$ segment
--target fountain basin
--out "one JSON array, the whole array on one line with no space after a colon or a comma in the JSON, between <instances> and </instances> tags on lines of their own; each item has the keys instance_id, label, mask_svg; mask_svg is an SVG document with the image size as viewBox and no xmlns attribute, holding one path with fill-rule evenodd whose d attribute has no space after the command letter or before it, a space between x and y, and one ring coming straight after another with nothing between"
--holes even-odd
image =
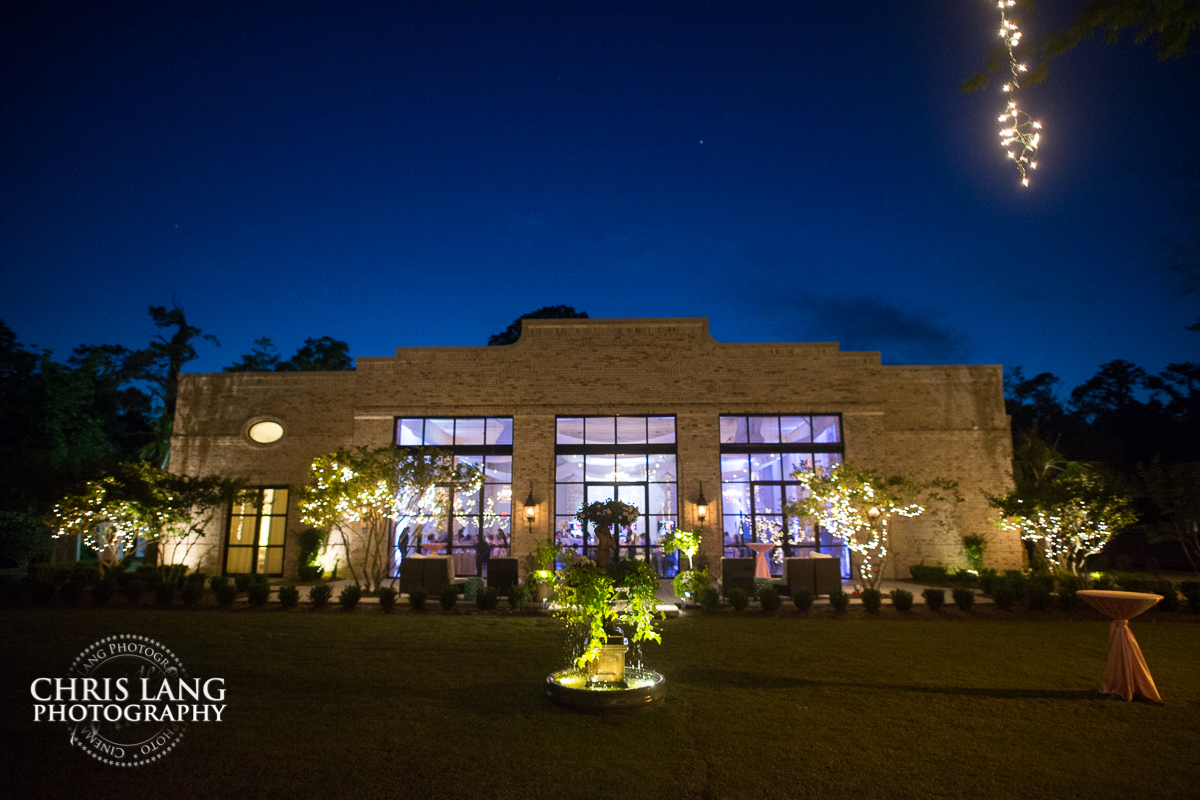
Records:
<instances>
[{"instance_id":1,"label":"fountain basin","mask_svg":"<svg viewBox=\"0 0 1200 800\"><path fill-rule=\"evenodd\" d=\"M546 682L546 695L555 702L570 708L587 713L601 714L642 712L662 705L666 692L666 684L664 676L654 671L628 668L624 672L624 686L617 684L588 684L588 674L586 668L561 670L548 676Z\"/></svg>"}]
</instances>

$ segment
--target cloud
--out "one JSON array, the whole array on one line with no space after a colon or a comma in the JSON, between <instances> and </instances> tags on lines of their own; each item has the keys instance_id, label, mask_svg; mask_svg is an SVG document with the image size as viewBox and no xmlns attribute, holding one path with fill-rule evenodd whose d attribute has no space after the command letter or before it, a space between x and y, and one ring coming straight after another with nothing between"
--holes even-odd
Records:
<instances>
[{"instance_id":1,"label":"cloud","mask_svg":"<svg viewBox=\"0 0 1200 800\"><path fill-rule=\"evenodd\" d=\"M826 297L809 297L802 303L793 303L789 321L779 320L793 339L800 332L804 340L839 341L843 350L881 350L883 362L893 364L966 363L973 349L969 335L964 331L940 324L933 313L905 309L877 298L867 297Z\"/></svg>"}]
</instances>

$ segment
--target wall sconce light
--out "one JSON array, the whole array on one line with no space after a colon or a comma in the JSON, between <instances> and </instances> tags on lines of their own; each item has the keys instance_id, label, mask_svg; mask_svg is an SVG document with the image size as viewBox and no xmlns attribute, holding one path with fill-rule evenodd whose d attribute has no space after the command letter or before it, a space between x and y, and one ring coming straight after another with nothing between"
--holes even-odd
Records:
<instances>
[{"instance_id":1,"label":"wall sconce light","mask_svg":"<svg viewBox=\"0 0 1200 800\"><path fill-rule=\"evenodd\" d=\"M703 493L703 484L701 480L699 495L696 501L696 511L701 527L703 527L707 514L707 510L708 502Z\"/></svg>"},{"instance_id":2,"label":"wall sconce light","mask_svg":"<svg viewBox=\"0 0 1200 800\"><path fill-rule=\"evenodd\" d=\"M532 489L532 483L530 483L529 493L524 503L525 517L531 534L532 526L536 513L536 503L533 496Z\"/></svg>"}]
</instances>

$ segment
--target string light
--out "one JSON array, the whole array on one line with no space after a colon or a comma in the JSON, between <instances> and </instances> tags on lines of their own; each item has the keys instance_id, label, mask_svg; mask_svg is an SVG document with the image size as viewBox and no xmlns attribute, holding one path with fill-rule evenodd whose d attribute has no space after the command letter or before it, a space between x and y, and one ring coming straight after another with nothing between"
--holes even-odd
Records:
<instances>
[{"instance_id":1,"label":"string light","mask_svg":"<svg viewBox=\"0 0 1200 800\"><path fill-rule=\"evenodd\" d=\"M1001 19L999 34L1004 41L1009 57L1011 81L1002 85L1002 91L1009 97L1004 111L997 119L1003 126L999 132L1002 147L1006 150L1009 159L1013 161L1021 175L1021 181L1024 186L1029 187L1028 170L1035 170L1037 166L1036 157L1040 142L1041 125L1017 106L1017 95L1020 88L1020 76L1027 71L1026 65L1018 62L1015 53L1022 35L1017 26L1006 17L1005 10L1015 5L1015 0L998 0Z\"/></svg>"}]
</instances>

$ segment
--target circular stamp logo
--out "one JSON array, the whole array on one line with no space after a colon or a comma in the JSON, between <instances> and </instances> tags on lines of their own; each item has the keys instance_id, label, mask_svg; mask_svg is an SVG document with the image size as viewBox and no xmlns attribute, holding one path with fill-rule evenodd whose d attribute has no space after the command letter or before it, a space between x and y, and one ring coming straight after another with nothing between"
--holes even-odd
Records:
<instances>
[{"instance_id":1,"label":"circular stamp logo","mask_svg":"<svg viewBox=\"0 0 1200 800\"><path fill-rule=\"evenodd\" d=\"M160 643L145 636L122 634L102 639L84 650L73 662L68 673L68 680L75 678L75 703L67 708L70 741L98 760L113 765L132 767L155 761L170 752L183 737L186 725L168 704L175 694L169 687L187 681L187 671L174 653ZM82 706L88 710L86 715L77 710ZM162 690L165 681L168 692Z\"/></svg>"}]
</instances>

